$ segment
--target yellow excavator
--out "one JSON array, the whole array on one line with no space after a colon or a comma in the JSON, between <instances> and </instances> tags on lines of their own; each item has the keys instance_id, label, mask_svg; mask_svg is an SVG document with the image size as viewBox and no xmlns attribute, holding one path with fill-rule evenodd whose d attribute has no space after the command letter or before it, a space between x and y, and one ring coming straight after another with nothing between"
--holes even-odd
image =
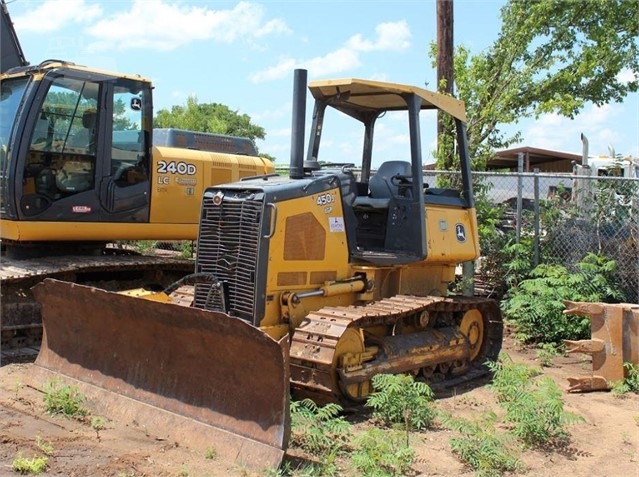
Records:
<instances>
[{"instance_id":1,"label":"yellow excavator","mask_svg":"<svg viewBox=\"0 0 639 477\"><path fill-rule=\"evenodd\" d=\"M42 334L38 307L28 290L39 281L51 277L117 289L150 284L165 286L193 271L193 262L173 258L135 255L130 251L106 246L120 240L195 240L197 236L201 197L207 186L273 172L275 166L269 161L260 157L251 139L172 129L153 129L152 83L143 77L98 70L52 59L31 67L26 61L4 2L0 3L2 44L2 71L0 77L0 232L2 251L0 272L2 299L2 362L21 359L34 353Z\"/></svg>"},{"instance_id":2,"label":"yellow excavator","mask_svg":"<svg viewBox=\"0 0 639 477\"><path fill-rule=\"evenodd\" d=\"M191 307L172 303L170 293L182 282L158 295L138 290L124 295L49 279L33 290L43 307L45 338L35 367L88 384L101 402L127 400L110 409L141 407L154 422L172 422L180 415L187 422L215 429L208 441L225 447L231 438L239 440L230 453L244 464L256 467L279 462L288 440L289 377L293 395L313 397L316 401L362 402L372 392L371 377L381 373L410 373L429 381L458 382L485 372L485 361L497 359L502 339L502 320L497 304L489 299L449 295L448 289L458 264L479 256L477 221L472 190L463 103L453 98L416 87L357 79L314 81L307 86L315 101L308 151L304 158L306 71L295 70L292 147L289 177L269 175L206 188L203 196L193 287L181 287L180 302ZM448 113L455 122L460 175L456 188L424 184L420 116L425 109ZM320 167L320 144L328 110L363 126L363 148L357 165ZM408 124L408 160L386 160L372 173L374 127L381 116L400 113ZM164 421L157 413L168 411Z\"/></svg>"}]
</instances>

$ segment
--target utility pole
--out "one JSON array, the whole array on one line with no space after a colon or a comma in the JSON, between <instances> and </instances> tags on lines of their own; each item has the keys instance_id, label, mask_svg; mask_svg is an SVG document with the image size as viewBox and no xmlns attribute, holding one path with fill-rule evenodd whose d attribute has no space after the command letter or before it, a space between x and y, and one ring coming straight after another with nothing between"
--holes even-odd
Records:
<instances>
[{"instance_id":1,"label":"utility pole","mask_svg":"<svg viewBox=\"0 0 639 477\"><path fill-rule=\"evenodd\" d=\"M437 91L453 95L454 87L454 46L453 25L454 21L453 0L436 0L437 20L437 43L438 47L437 58ZM439 154L438 169L452 170L454 158L454 142L448 142L441 144L440 139L446 131L442 111L438 111L437 132ZM470 261L462 263L463 277L462 293L466 296L474 296L474 262ZM450 149L447 144L451 144ZM442 147L447 147L446 151Z\"/></svg>"},{"instance_id":2,"label":"utility pole","mask_svg":"<svg viewBox=\"0 0 639 477\"><path fill-rule=\"evenodd\" d=\"M450 94L453 93L454 76L453 59L454 40L453 35L453 0L436 0L437 28L437 43L438 47L437 58L437 91ZM448 170L452 167L453 159L453 150L444 152L444 164L439 165ZM445 131L443 120L442 112L438 110L437 134L438 140Z\"/></svg>"}]
</instances>

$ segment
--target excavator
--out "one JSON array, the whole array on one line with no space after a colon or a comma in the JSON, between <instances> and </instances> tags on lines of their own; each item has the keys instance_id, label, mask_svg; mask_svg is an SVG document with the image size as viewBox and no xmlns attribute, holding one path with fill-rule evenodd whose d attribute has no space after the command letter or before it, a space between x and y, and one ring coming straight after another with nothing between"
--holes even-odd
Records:
<instances>
[{"instance_id":1,"label":"excavator","mask_svg":"<svg viewBox=\"0 0 639 477\"><path fill-rule=\"evenodd\" d=\"M195 240L198 232L200 199L207 186L274 172L272 161L260 158L251 139L175 129L153 129L152 83L141 76L102 71L59 60L48 60L32 66L26 62L6 7L2 1L2 72L0 77L0 232L2 247L2 357L16 359L23 351L37 346L41 338L39 308L28 289L48 276L115 289L131 288L144 284L165 286L193 271L193 262L169 256L150 257L106 245L119 241L156 241Z\"/></svg>"},{"instance_id":2,"label":"excavator","mask_svg":"<svg viewBox=\"0 0 639 477\"><path fill-rule=\"evenodd\" d=\"M498 305L490 299L449 294L457 264L479 257L478 228L473 196L463 103L449 96L406 85L358 79L342 79L308 82L306 70L296 70L294 81L290 176L269 175L208 187L203 194L193 283L181 282L160 293L141 290L116 293L62 281L47 280L33 288L43 310L44 340L34 368L47 375L62 376L90 389L97 404L114 403L107 412L141 416L146 425L156 424L200 438L208 428L206 441L241 464L258 468L279 463L288 443L290 394L323 402L361 403L373 392L372 377L382 373L409 373L428 382L457 383L486 373L485 361L496 359L501 348L503 325ZM424 184L420 118L428 110L448 113L456 125L456 148L461 174L455 185ZM357 164L352 161L320 166L320 145L328 114L359 124L363 133L362 152ZM375 123L386 114L402 116L408 125L408 160L386 160L372 173ZM304 135L307 87L315 101L306 156ZM181 289L177 303L170 292ZM190 425L200 426L190 433L183 429Z\"/></svg>"}]
</instances>

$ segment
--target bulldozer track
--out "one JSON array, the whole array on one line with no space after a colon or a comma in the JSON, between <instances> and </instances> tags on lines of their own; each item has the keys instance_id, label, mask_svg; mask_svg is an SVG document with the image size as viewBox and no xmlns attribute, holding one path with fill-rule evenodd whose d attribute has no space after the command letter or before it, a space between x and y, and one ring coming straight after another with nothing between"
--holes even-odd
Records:
<instances>
[{"instance_id":1,"label":"bulldozer track","mask_svg":"<svg viewBox=\"0 0 639 477\"><path fill-rule=\"evenodd\" d=\"M420 297L400 295L362 306L327 307L309 314L302 325L293 334L291 345L291 375L293 390L301 395L323 400L344 400L344 390L339 381L349 372L344 366L340 368L339 341L351 330L362 330L367 342L380 346L383 356L377 359L378 369L384 369L383 360L393 353L393 348L385 345L383 340L389 336L376 337L371 331L382 328L400 335L400 339L412 341L412 349L421 348L423 354L424 344L419 342L424 335L419 335L420 331L433 334L441 333L451 328L459 330L460 316L471 310L477 310L482 314L485 326L480 353L462 369L455 370L456 358L439 362L440 368L452 368L443 376L438 372L439 382L434 383L438 387L454 386L479 377L487 373L485 359L496 359L500 350L503 331L503 325L498 306L493 300L477 297ZM403 330L398 328L406 319L429 315L431 322L427 327ZM447 351L440 346L433 345L431 355L445 356ZM450 344L458 344L459 339L448 330ZM406 364L403 371L418 374L419 366L410 370L410 364Z\"/></svg>"},{"instance_id":2,"label":"bulldozer track","mask_svg":"<svg viewBox=\"0 0 639 477\"><path fill-rule=\"evenodd\" d=\"M194 268L194 262L169 256L149 256L117 253L98 256L63 256L21 260L16 260L3 256L0 272L0 283L2 319L0 365L21 362L30 362L36 358L42 337L42 329L40 308L31 293L31 287L47 278L51 278L94 286L107 290L116 291L141 287L151 284L165 286L192 272Z\"/></svg>"}]
</instances>

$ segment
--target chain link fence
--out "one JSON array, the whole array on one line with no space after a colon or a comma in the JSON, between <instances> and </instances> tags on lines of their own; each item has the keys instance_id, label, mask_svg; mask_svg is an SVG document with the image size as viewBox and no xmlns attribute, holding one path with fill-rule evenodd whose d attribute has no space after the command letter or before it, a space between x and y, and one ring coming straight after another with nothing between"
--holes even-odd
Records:
<instances>
[{"instance_id":1,"label":"chain link fence","mask_svg":"<svg viewBox=\"0 0 639 477\"><path fill-rule=\"evenodd\" d=\"M525 240L532 243L532 260L534 266L540 263L563 265L570 271L577 271L577 265L589 253L601 255L616 261L615 280L624 293L628 302L639 303L639 178L596 176L576 176L572 174L473 172L473 179L479 219L492 221L496 224L494 233L502 236L484 246L481 264L486 268L495 267L499 260L494 255L502 253L504 244L515 241ZM424 181L432 186L459 181L459 174L446 171L430 171L425 174ZM505 290L493 290L497 296L504 294ZM491 271L483 269L484 275L490 275ZM492 270L499 274L504 270Z\"/></svg>"}]
</instances>

